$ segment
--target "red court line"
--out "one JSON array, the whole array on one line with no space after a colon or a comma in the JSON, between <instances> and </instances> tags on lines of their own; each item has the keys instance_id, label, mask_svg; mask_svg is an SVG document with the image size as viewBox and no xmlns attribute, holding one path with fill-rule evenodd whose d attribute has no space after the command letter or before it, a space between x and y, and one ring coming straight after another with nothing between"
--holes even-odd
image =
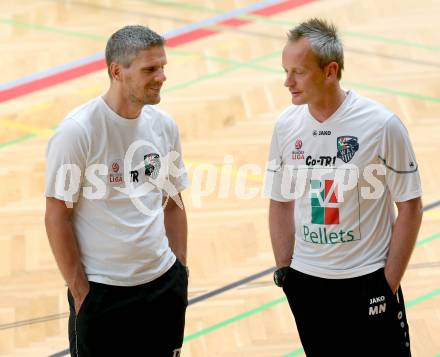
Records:
<instances>
[{"instance_id":1,"label":"red court line","mask_svg":"<svg viewBox=\"0 0 440 357\"><path fill-rule=\"evenodd\" d=\"M237 27L242 26L242 25L251 23L253 21L235 18L231 18L220 22L219 24L222 25L234 27Z\"/></svg>"},{"instance_id":2,"label":"red court line","mask_svg":"<svg viewBox=\"0 0 440 357\"><path fill-rule=\"evenodd\" d=\"M183 44L194 41L198 39L212 35L218 33L219 31L212 30L206 29L197 29L192 31L175 36L167 39L166 42L167 47L176 47Z\"/></svg>"},{"instance_id":3,"label":"red court line","mask_svg":"<svg viewBox=\"0 0 440 357\"><path fill-rule=\"evenodd\" d=\"M298 6L304 5L313 1L315 0L288 0L277 4L271 5L267 7L251 12L251 14L253 14L263 16L270 16L278 13L283 12Z\"/></svg>"},{"instance_id":4,"label":"red court line","mask_svg":"<svg viewBox=\"0 0 440 357\"><path fill-rule=\"evenodd\" d=\"M105 59L100 59L89 63L80 65L73 68L69 69L21 84L0 91L0 103L10 100L71 80L94 72L106 68ZM203 28L190 31L167 39L167 47L175 47L209 36L219 33L221 31ZM251 14L262 16L270 16L308 3L315 0L286 0L274 5L270 5L264 8L251 12ZM238 27L252 22L253 21L236 18L223 20L218 23L225 26Z\"/></svg>"}]
</instances>

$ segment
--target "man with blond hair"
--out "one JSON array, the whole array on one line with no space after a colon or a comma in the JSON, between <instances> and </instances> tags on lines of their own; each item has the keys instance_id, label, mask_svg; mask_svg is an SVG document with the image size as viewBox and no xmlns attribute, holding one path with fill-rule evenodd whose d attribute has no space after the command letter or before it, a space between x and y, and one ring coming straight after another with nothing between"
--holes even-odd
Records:
<instances>
[{"instance_id":1,"label":"man with blond hair","mask_svg":"<svg viewBox=\"0 0 440 357\"><path fill-rule=\"evenodd\" d=\"M343 47L334 25L320 19L311 19L290 30L282 56L282 64L286 74L285 85L291 94L293 104L281 113L275 125L270 150L266 191L270 198L269 221L271 238L277 269L274 275L275 284L283 288L294 316L301 341L307 357L376 357L380 356L407 357L411 355L409 333L400 283L406 269L416 241L422 217L421 188L417 162L406 129L398 117L382 105L355 93L341 89L340 81L344 64ZM394 202L397 207L397 217L394 216Z\"/></svg>"}]
</instances>

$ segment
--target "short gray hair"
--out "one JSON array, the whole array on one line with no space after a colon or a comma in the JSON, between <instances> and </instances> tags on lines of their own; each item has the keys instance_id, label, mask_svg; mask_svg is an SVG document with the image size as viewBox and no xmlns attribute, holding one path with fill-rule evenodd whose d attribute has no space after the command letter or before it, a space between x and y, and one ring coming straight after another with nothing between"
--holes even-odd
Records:
<instances>
[{"instance_id":1,"label":"short gray hair","mask_svg":"<svg viewBox=\"0 0 440 357\"><path fill-rule=\"evenodd\" d=\"M105 53L106 61L110 78L111 78L110 69L110 65L115 62L120 64L126 68L130 66L132 62L137 55L139 51L158 46L164 46L166 40L161 36L147 27L139 25L133 25L131 26L126 26L113 33L109 39L106 46Z\"/></svg>"},{"instance_id":2,"label":"short gray hair","mask_svg":"<svg viewBox=\"0 0 440 357\"><path fill-rule=\"evenodd\" d=\"M313 51L317 59L319 67L323 68L328 64L335 61L339 66L337 76L340 80L344 65L343 45L338 35L336 26L322 19L316 18L312 18L290 30L288 34L288 41L295 42L303 38L307 38L310 42Z\"/></svg>"}]
</instances>

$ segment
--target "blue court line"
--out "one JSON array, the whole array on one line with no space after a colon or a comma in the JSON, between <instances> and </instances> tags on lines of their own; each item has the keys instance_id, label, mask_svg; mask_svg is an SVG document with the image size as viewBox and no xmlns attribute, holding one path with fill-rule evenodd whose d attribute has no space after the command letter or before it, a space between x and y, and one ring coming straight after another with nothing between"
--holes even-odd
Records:
<instances>
[{"instance_id":1,"label":"blue court line","mask_svg":"<svg viewBox=\"0 0 440 357\"><path fill-rule=\"evenodd\" d=\"M191 305L207 299L214 296L218 295L227 291L245 284L262 277L266 275L274 272L276 268L272 267L261 272L254 274L235 282L229 284L222 287L201 295L195 297L189 300L188 305Z\"/></svg>"}]
</instances>

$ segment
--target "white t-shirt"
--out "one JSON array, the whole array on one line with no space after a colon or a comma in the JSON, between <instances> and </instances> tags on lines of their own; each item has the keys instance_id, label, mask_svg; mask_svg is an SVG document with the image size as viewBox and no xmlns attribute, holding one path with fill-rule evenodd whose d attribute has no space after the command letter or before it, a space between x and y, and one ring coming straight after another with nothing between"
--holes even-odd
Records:
<instances>
[{"instance_id":1,"label":"white t-shirt","mask_svg":"<svg viewBox=\"0 0 440 357\"><path fill-rule=\"evenodd\" d=\"M405 127L395 115L380 104L349 91L344 101L334 114L323 123L318 122L310 113L307 105L290 106L278 117L272 138L265 189L265 194L275 201L286 202L294 200L295 243L291 267L310 275L326 278L350 278L370 273L384 266L389 249L389 244L395 219L393 201L402 202L421 196L421 186L416 159Z\"/></svg>"},{"instance_id":2,"label":"white t-shirt","mask_svg":"<svg viewBox=\"0 0 440 357\"><path fill-rule=\"evenodd\" d=\"M45 195L69 202L76 202L73 212L73 228L79 247L84 268L89 280L112 285L132 286L152 281L164 273L172 266L176 259L169 246L165 231L162 198L168 194L174 196L188 186L188 180L182 159L178 128L171 117L153 106L145 106L137 119L126 119L113 112L102 97L98 97L72 111L59 126L48 144L46 155L47 159ZM66 165L73 165L64 171L60 169Z\"/></svg>"}]
</instances>

